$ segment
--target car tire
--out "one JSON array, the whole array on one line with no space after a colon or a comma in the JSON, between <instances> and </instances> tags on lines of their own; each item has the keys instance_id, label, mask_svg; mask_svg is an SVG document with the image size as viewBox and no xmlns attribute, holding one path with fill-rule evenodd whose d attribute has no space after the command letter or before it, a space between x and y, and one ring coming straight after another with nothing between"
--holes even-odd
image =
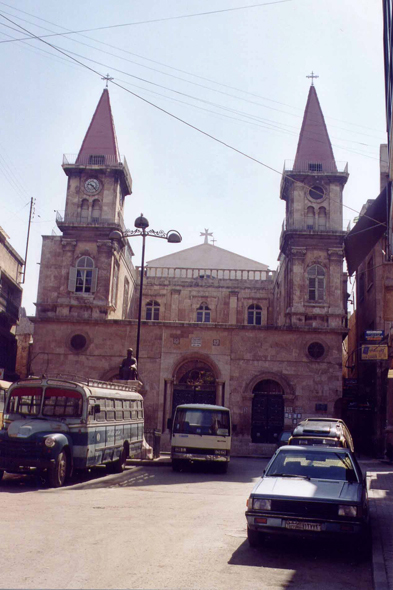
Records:
<instances>
[{"instance_id":1,"label":"car tire","mask_svg":"<svg viewBox=\"0 0 393 590\"><path fill-rule=\"evenodd\" d=\"M48 469L47 478L48 484L52 487L58 488L63 486L66 480L68 472L68 457L67 453L64 448L58 455L55 461L54 467Z\"/></svg>"},{"instance_id":2,"label":"car tire","mask_svg":"<svg viewBox=\"0 0 393 590\"><path fill-rule=\"evenodd\" d=\"M254 548L255 547L259 546L259 545L261 541L261 534L257 531L254 530L247 527L247 535L249 546Z\"/></svg>"}]
</instances>

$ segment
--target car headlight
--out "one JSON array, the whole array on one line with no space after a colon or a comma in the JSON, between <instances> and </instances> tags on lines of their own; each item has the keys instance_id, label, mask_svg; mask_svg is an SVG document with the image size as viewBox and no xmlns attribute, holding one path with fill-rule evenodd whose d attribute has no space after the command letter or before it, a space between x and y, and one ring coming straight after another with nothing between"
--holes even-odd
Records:
<instances>
[{"instance_id":1,"label":"car headlight","mask_svg":"<svg viewBox=\"0 0 393 590\"><path fill-rule=\"evenodd\" d=\"M54 447L56 443L56 439L50 436L48 436L47 438L46 436L44 443L45 441L45 447L46 445L49 449L50 448Z\"/></svg>"},{"instance_id":2,"label":"car headlight","mask_svg":"<svg viewBox=\"0 0 393 590\"><path fill-rule=\"evenodd\" d=\"M271 510L271 500L269 499L264 499L254 498L252 504L253 509L258 510Z\"/></svg>"},{"instance_id":3,"label":"car headlight","mask_svg":"<svg viewBox=\"0 0 393 590\"><path fill-rule=\"evenodd\" d=\"M353 517L353 518L358 516L358 507L354 505L339 505L338 510L338 515L340 516L349 517Z\"/></svg>"}]
</instances>

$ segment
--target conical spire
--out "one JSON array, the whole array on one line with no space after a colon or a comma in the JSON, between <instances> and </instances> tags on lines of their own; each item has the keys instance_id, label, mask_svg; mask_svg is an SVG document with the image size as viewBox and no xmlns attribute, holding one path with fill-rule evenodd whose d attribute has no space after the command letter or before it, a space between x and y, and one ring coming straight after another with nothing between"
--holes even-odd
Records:
<instances>
[{"instance_id":1,"label":"conical spire","mask_svg":"<svg viewBox=\"0 0 393 590\"><path fill-rule=\"evenodd\" d=\"M120 161L114 124L111 109L108 89L105 88L102 94L84 139L75 164L88 165L90 164L95 165L117 165Z\"/></svg>"},{"instance_id":2,"label":"conical spire","mask_svg":"<svg viewBox=\"0 0 393 590\"><path fill-rule=\"evenodd\" d=\"M337 171L337 169L331 144L323 115L315 88L312 84L309 93L301 130L293 169L298 171L333 172Z\"/></svg>"}]
</instances>

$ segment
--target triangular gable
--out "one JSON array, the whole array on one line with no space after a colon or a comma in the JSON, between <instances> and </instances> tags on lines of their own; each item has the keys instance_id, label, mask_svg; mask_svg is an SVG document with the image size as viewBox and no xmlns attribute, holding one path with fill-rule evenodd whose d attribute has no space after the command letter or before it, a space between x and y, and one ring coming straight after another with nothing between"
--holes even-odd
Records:
<instances>
[{"instance_id":1,"label":"triangular gable","mask_svg":"<svg viewBox=\"0 0 393 590\"><path fill-rule=\"evenodd\" d=\"M182 268L230 269L247 270L268 270L268 265L261 263L210 244L201 244L190 248L149 261L147 265L151 267Z\"/></svg>"}]
</instances>

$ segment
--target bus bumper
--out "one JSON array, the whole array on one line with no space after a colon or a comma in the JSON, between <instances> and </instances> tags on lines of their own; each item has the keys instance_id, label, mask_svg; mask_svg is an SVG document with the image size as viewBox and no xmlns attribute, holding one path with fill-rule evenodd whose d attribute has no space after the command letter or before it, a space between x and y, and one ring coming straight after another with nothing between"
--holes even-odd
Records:
<instances>
[{"instance_id":1,"label":"bus bumper","mask_svg":"<svg viewBox=\"0 0 393 590\"><path fill-rule=\"evenodd\" d=\"M55 459L45 459L23 458L14 457L10 458L6 457L0 458L0 469L12 473L22 472L25 470L27 471L32 468L43 469L47 469L55 466Z\"/></svg>"},{"instance_id":2,"label":"bus bumper","mask_svg":"<svg viewBox=\"0 0 393 590\"><path fill-rule=\"evenodd\" d=\"M186 453L182 453L172 452L171 457L176 460L194 461L209 462L229 462L230 458L229 456L210 454Z\"/></svg>"}]
</instances>

